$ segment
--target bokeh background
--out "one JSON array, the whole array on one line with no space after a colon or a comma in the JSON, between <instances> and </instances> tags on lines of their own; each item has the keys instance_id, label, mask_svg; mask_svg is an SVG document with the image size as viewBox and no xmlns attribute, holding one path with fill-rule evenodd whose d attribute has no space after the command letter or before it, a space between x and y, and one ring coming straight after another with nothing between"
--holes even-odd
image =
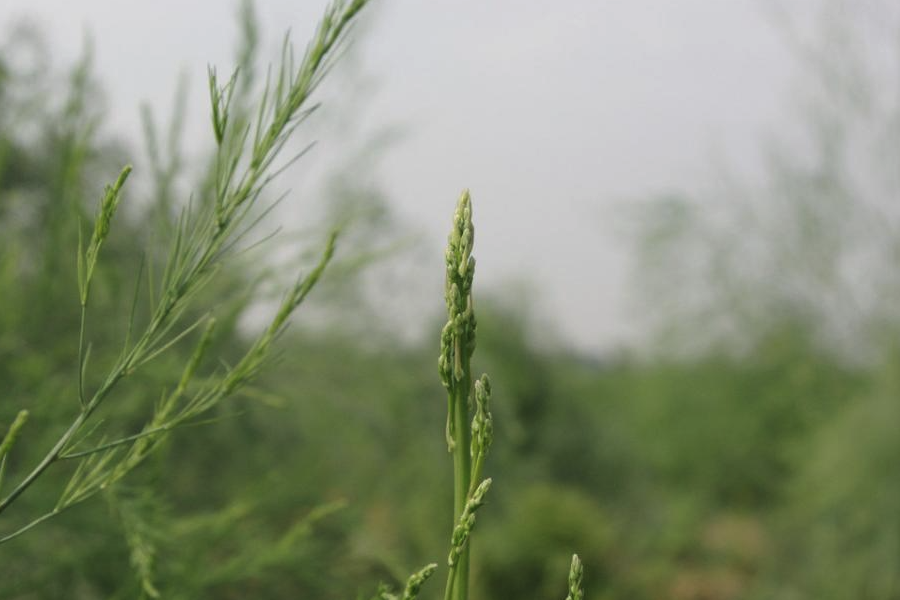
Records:
<instances>
[{"instance_id":1,"label":"bokeh background","mask_svg":"<svg viewBox=\"0 0 900 600\"><path fill-rule=\"evenodd\" d=\"M900 356L895 339L900 325L900 9L888 0L508 2L382 0L371 6L319 95L323 107L299 135L298 147L317 139L316 148L275 183L290 196L261 226L260 237L280 226L279 237L235 260L205 300L224 321L215 349L224 360L239 354L283 288L334 222L346 226L337 263L280 345L280 355L249 392L219 408L221 422L180 432L126 484L0 548L0 598L132 598L158 591L165 598L370 598L380 581L396 583L424 562L442 562L450 529L451 467L443 439L445 402L436 367L443 298L443 244L459 189L471 187L475 211L479 340L474 367L493 376L496 441L486 470L496 483L474 539L474 598L563 597L570 553L582 555L589 599L900 599ZM326 4L319 1L260 0L253 6L224 3L3 0L0 20L0 432L24 406L33 416L7 477L23 473L71 420L78 328L74 259L78 214L91 215L100 189L124 162L133 163L136 178L106 253L90 324L95 366L110 362L119 348L139 256L171 230L173 215L202 184L212 148L205 76L208 63L226 71L251 47L256 82L277 57L286 29L301 48ZM132 432L190 351L188 344L130 385L106 418ZM16 506L22 516L52 504L63 475L45 480Z\"/></svg>"}]
</instances>

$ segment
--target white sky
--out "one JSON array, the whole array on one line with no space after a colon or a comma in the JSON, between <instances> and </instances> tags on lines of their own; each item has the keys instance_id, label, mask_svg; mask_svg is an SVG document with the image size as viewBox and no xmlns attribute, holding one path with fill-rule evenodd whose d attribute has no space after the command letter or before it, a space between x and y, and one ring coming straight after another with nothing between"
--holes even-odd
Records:
<instances>
[{"instance_id":1,"label":"white sky","mask_svg":"<svg viewBox=\"0 0 900 600\"><path fill-rule=\"evenodd\" d=\"M442 246L459 189L471 187L475 205L479 286L524 277L540 284L536 303L545 319L556 323L570 343L585 350L609 349L628 337L627 249L614 230L622 205L658 192L692 189L710 178L711 157L752 166L763 131L775 127L788 113L789 55L760 1L746 0L575 0L552 2L536 0L376 0L360 50L364 71L377 85L361 94L369 127L392 122L408 133L381 162L380 173L397 212L434 240L435 311L441 307ZM27 14L41 23L59 62L76 58L86 29L93 34L97 72L109 96L111 129L133 139L139 134L138 105L145 100L166 115L179 70L191 75L189 145L199 149L208 141L204 70L209 62L228 70L236 37L233 3L209 0L140 2L119 0L0 0L0 28ZM326 3L321 0L257 0L264 49L274 51L287 27L301 46ZM329 151L326 131L321 146Z\"/></svg>"}]
</instances>

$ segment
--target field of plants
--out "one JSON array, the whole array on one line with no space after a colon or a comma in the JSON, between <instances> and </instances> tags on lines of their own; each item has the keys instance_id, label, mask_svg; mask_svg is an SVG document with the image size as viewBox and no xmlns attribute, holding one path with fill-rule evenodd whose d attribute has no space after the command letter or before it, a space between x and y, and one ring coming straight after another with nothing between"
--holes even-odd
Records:
<instances>
[{"instance_id":1,"label":"field of plants","mask_svg":"<svg viewBox=\"0 0 900 600\"><path fill-rule=\"evenodd\" d=\"M501 293L485 294L476 269L479 191L446 190L446 286L434 291L433 334L422 344L379 326L377 310L351 299L377 251L351 218L308 235L288 267L261 268L275 250L269 212L292 201L283 171L306 154L306 121L316 110L317 92L367 9L367 0L350 0L330 6L311 40L295 40L266 71L256 49L249 11L235 64L209 69L209 153L200 169L184 160L178 110L167 124L146 113L146 139L121 141L104 130L99 88L87 59L69 66L65 79L20 69L11 40L0 51L0 598L15 600L100 598L454 600L549 598L573 600L900 600L900 366L897 239L879 198L895 201L900 187L900 103L823 104L810 137L818 149L811 162L777 154L761 193L772 200L713 215L692 200L669 197L648 201L634 237L637 303L647 313L644 345L600 358L578 354L552 342L537 316ZM849 133L861 128L877 137L878 173L862 185L847 166L861 160ZM847 81L826 72L824 97L836 98ZM859 264L860 254L884 260Z\"/></svg>"}]
</instances>

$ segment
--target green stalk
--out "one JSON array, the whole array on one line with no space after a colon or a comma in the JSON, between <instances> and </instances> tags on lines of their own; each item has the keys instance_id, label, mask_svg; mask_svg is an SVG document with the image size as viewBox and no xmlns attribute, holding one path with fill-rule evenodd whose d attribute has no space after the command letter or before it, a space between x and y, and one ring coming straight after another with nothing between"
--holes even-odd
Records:
<instances>
[{"instance_id":1,"label":"green stalk","mask_svg":"<svg viewBox=\"0 0 900 600\"><path fill-rule=\"evenodd\" d=\"M463 365L462 376L456 383L454 406L454 423L456 435L453 455L454 465L454 524L459 521L469 497L471 470L469 416L469 391L471 384L471 380L469 364L466 360ZM469 570L469 546L467 543L460 556L459 562L455 571L455 580L451 585L454 600L467 600L468 594Z\"/></svg>"},{"instance_id":2,"label":"green stalk","mask_svg":"<svg viewBox=\"0 0 900 600\"><path fill-rule=\"evenodd\" d=\"M453 456L454 484L454 531L467 525L461 523L471 498L472 458L470 419L470 399L472 384L470 361L475 347L476 321L473 308L472 289L475 261L471 255L474 238L470 195L464 190L458 202L445 256L446 264L445 298L448 320L441 334L441 351L439 361L439 371L448 396L447 436L448 448ZM468 528L461 540L454 540L445 595L445 600L467 600L469 573Z\"/></svg>"}]
</instances>

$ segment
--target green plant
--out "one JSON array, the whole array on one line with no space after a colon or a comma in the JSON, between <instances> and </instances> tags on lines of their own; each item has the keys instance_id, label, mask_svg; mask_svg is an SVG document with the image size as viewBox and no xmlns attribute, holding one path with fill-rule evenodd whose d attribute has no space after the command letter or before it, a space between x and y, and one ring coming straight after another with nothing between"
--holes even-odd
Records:
<instances>
[{"instance_id":1,"label":"green plant","mask_svg":"<svg viewBox=\"0 0 900 600\"><path fill-rule=\"evenodd\" d=\"M137 321L139 297L145 270L143 262L138 270L132 308L120 353L97 387L90 392L86 383L92 350L86 325L91 299L91 289L102 247L107 240L131 167L127 166L103 194L86 248L80 241L77 256L80 319L77 367L78 409L72 421L38 463L0 501L1 516L53 466L66 461L77 465L53 508L0 537L0 543L6 543L118 482L157 449L171 430L200 422L204 414L254 379L270 355L273 342L284 331L289 318L315 286L333 255L336 233L331 234L318 264L287 291L269 324L233 365L222 366L200 382L197 376L214 336L215 319L208 312L189 320L197 294L213 281L236 247L260 220L257 214L263 193L274 178L300 155L275 168L275 163L294 131L315 108L308 100L321 80L349 26L368 0L335 1L327 10L297 69L289 46L286 42L279 70L266 83L253 120L233 106L238 72L222 86L213 68L208 75L216 151L211 198L183 209L158 280L147 266L148 318L141 326ZM172 390L163 390L153 412L137 433L109 440L104 435L104 422L93 417L124 381L200 329L202 333ZM13 443L27 441L26 412L21 412L0 444L0 484Z\"/></svg>"},{"instance_id":2,"label":"green plant","mask_svg":"<svg viewBox=\"0 0 900 600\"><path fill-rule=\"evenodd\" d=\"M445 434L448 451L452 454L454 479L454 520L447 563L448 571L443 600L468 600L471 538L476 519L476 511L483 506L492 483L492 478L482 479L484 463L493 440L493 419L490 411L491 385L486 373L473 383L471 361L476 345L477 322L474 311L473 286L475 259L472 255L474 244L474 231L471 196L465 189L458 200L445 254L445 296L447 319L440 336L439 373L448 398ZM568 600L583 600L583 567L577 555L573 555L568 582ZM403 596L404 600L413 598L425 579L435 571L435 565L430 565L410 578ZM377 597L381 600L397 600L397 596L382 586Z\"/></svg>"}]
</instances>

